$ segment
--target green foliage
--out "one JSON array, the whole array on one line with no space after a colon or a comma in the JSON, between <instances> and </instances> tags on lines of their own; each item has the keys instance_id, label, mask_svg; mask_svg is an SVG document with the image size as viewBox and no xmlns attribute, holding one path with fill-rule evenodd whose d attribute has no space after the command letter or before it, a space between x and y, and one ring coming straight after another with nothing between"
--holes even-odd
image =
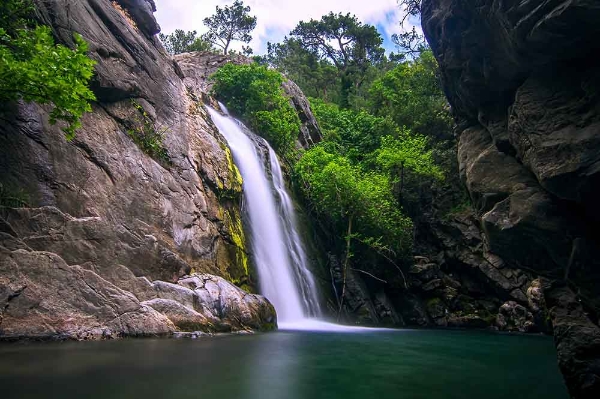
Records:
<instances>
[{"instance_id":1,"label":"green foliage","mask_svg":"<svg viewBox=\"0 0 600 399\"><path fill-rule=\"evenodd\" d=\"M187 52L200 51L212 51L214 50L210 42L206 40L202 37L198 37L196 31L185 32L180 29L176 29L172 34L166 35L160 33L159 37L165 48L169 54L173 55Z\"/></svg>"},{"instance_id":2,"label":"green foliage","mask_svg":"<svg viewBox=\"0 0 600 399\"><path fill-rule=\"evenodd\" d=\"M34 6L31 0L4 0L0 5L0 28L4 29L8 35L15 35L19 29L24 29L34 27L31 17L34 11Z\"/></svg>"},{"instance_id":3,"label":"green foliage","mask_svg":"<svg viewBox=\"0 0 600 399\"><path fill-rule=\"evenodd\" d=\"M214 81L213 91L226 105L233 112L243 117L248 123L251 129L265 138L274 148L279 153L285 155L292 150L300 127L300 121L296 112L281 87L284 78L277 72L257 64L243 65L237 65L230 63L220 68L212 77Z\"/></svg>"},{"instance_id":4,"label":"green foliage","mask_svg":"<svg viewBox=\"0 0 600 399\"><path fill-rule=\"evenodd\" d=\"M376 241L398 253L405 253L410 250L412 242L412 223L401 211L390 190L390 182L386 176L372 171L365 171L353 164L347 158L327 151L326 145L319 145L306 151L294 168L302 183L303 193L311 202L318 213L332 220L338 228L338 233L344 236L346 225L351 220L355 220L353 233L361 236L365 242Z\"/></svg>"},{"instance_id":5,"label":"green foliage","mask_svg":"<svg viewBox=\"0 0 600 399\"><path fill-rule=\"evenodd\" d=\"M11 189L0 182L0 207L6 207L15 208L24 207L28 207L30 202L29 195L21 189Z\"/></svg>"},{"instance_id":6,"label":"green foliage","mask_svg":"<svg viewBox=\"0 0 600 399\"><path fill-rule=\"evenodd\" d=\"M380 63L384 58L383 40L375 27L361 22L354 16L347 14L335 14L331 12L318 21L312 19L308 22L301 21L290 34L302 48L311 53L316 59L329 61L338 71L340 90L340 105L345 108L349 106L349 97L353 89L361 86L364 82L364 76L369 67Z\"/></svg>"},{"instance_id":7,"label":"green foliage","mask_svg":"<svg viewBox=\"0 0 600 399\"><path fill-rule=\"evenodd\" d=\"M135 126L127 131L128 135L131 137L141 150L156 160L164 165L170 165L171 161L168 152L163 143L165 133L168 128L157 129L154 123L148 114L140 104L134 100L130 100L136 111L137 115L133 117L133 122Z\"/></svg>"},{"instance_id":8,"label":"green foliage","mask_svg":"<svg viewBox=\"0 0 600 399\"><path fill-rule=\"evenodd\" d=\"M0 8L0 101L13 101L21 99L28 102L32 101L42 104L54 104L49 120L53 124L60 120L68 123L64 130L68 139L74 138L75 130L81 125L80 120L83 113L91 111L90 101L95 100L95 96L87 85L93 74L94 61L87 57L88 45L79 34L74 34L74 48L70 49L64 46L55 44L50 28L43 26L35 26L27 17L32 9L31 2L22 0L8 0Z\"/></svg>"},{"instance_id":9,"label":"green foliage","mask_svg":"<svg viewBox=\"0 0 600 399\"><path fill-rule=\"evenodd\" d=\"M411 62L406 62L398 65L375 81L370 88L368 101L370 110L377 115L389 115L399 126L406 126L416 132L432 137L447 139L451 137L452 120L449 114L447 102L439 84L438 67L431 51L425 51L418 58Z\"/></svg>"},{"instance_id":10,"label":"green foliage","mask_svg":"<svg viewBox=\"0 0 600 399\"><path fill-rule=\"evenodd\" d=\"M324 134L324 141L316 147L307 151L296 165L296 172L300 179L304 194L317 211L320 216L333 221L339 238L348 235L343 226L354 220L354 232L351 238L363 245L356 258L365 261L373 250L392 263L391 258L406 256L410 252L412 240L412 223L405 213L404 204L412 208L417 200L413 199L414 181L424 182L443 179L443 172L434 160L427 137L412 133L408 128L400 128L390 117L376 116L364 111L345 109L318 99L311 99L311 107Z\"/></svg>"},{"instance_id":11,"label":"green foliage","mask_svg":"<svg viewBox=\"0 0 600 399\"><path fill-rule=\"evenodd\" d=\"M378 117L363 111L355 111L341 108L334 104L327 103L318 99L310 99L311 108L324 134L325 141L336 147L336 151L342 154L355 163L364 162L369 155L379 148L382 137L393 134L399 129L389 118Z\"/></svg>"},{"instance_id":12,"label":"green foliage","mask_svg":"<svg viewBox=\"0 0 600 399\"><path fill-rule=\"evenodd\" d=\"M381 147L375 153L377 163L381 166L383 170L390 172L398 168L406 168L421 176L429 176L439 180L443 180L444 176L440 167L434 163L432 151L427 149L428 145L428 141L424 136L412 134L405 129L399 137L386 136L381 139Z\"/></svg>"},{"instance_id":13,"label":"green foliage","mask_svg":"<svg viewBox=\"0 0 600 399\"><path fill-rule=\"evenodd\" d=\"M286 38L282 43L267 43L268 52L264 61L271 66L275 68L301 87L306 96L320 98L328 101L339 102L339 72L337 68L329 62L320 58L318 55L304 48L301 41L294 39L290 39Z\"/></svg>"},{"instance_id":14,"label":"green foliage","mask_svg":"<svg viewBox=\"0 0 600 399\"><path fill-rule=\"evenodd\" d=\"M248 6L244 6L243 1L235 0L231 6L225 6L223 9L216 5L216 12L213 16L205 18L203 21L204 25L208 27L209 30L205 36L206 40L223 49L224 54L228 54L228 49L230 45L231 41L241 41L248 44L252 38L250 33L256 26L257 18L248 14L252 9Z\"/></svg>"}]
</instances>

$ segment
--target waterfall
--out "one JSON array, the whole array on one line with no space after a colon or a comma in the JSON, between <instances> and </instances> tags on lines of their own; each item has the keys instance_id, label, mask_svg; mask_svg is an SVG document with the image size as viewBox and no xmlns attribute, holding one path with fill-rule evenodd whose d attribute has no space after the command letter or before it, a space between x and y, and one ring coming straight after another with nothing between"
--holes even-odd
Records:
<instances>
[{"instance_id":1,"label":"waterfall","mask_svg":"<svg viewBox=\"0 0 600 399\"><path fill-rule=\"evenodd\" d=\"M227 115L222 115L214 109L207 107L213 121L228 143L233 154L234 160L242 175L245 205L251 235L252 253L257 269L261 293L271 301L277 312L280 326L288 324L298 325L304 323L310 317L320 317L316 286L312 275L308 268L307 256L299 234L293 204L285 186L280 164L275 153L266 141L250 132L242 123ZM269 165L272 173L267 173Z\"/></svg>"},{"instance_id":2,"label":"waterfall","mask_svg":"<svg viewBox=\"0 0 600 399\"><path fill-rule=\"evenodd\" d=\"M308 310L310 316L321 316L320 311L317 294L317 289L312 275L308 269L308 262L305 249L298 231L298 223L292 201L285 185L280 164L277 156L273 149L265 142L268 147L272 178L273 184L276 190L279 200L281 222L284 228L286 243L291 259L293 268L298 286L301 291L301 297L303 300L304 309Z\"/></svg>"}]
</instances>

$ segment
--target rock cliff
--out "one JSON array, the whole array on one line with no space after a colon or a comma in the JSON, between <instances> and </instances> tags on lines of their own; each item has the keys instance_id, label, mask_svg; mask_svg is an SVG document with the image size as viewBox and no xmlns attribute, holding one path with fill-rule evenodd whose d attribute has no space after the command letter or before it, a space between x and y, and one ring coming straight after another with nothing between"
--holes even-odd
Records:
<instances>
[{"instance_id":1,"label":"rock cliff","mask_svg":"<svg viewBox=\"0 0 600 399\"><path fill-rule=\"evenodd\" d=\"M600 46L596 39L600 31L600 5L594 0L568 1L528 1L422 0L422 26L439 64L445 91L458 123L458 154L461 177L468 190L476 210L475 221L482 234L483 251L499 258L507 267L525 271L530 278L542 277L526 291L534 298L544 299L549 309L560 365L571 394L574 398L591 398L600 396L600 329L597 324L600 307L600 271L598 234L593 230L600 217L597 204L600 199L600 65L596 54ZM505 306L504 314L514 313L515 306Z\"/></svg>"},{"instance_id":2,"label":"rock cliff","mask_svg":"<svg viewBox=\"0 0 600 399\"><path fill-rule=\"evenodd\" d=\"M48 124L48 107L22 103L0 105L0 182L4 195L18 198L22 208L0 207L0 338L95 338L130 335L168 334L174 331L226 331L250 328L267 329L277 325L273 308L264 298L251 294L255 282L248 259L240 214L242 182L225 142L208 117L201 100L206 94L201 87L186 86L182 69L164 50L155 35L159 32L152 0L79 0L36 1L38 21L51 27L58 41L70 46L73 32L79 32L90 45L90 55L97 63L92 88L97 97L91 113L86 114L74 140L66 141L60 127ZM163 137L163 153L154 159L141 150L139 143L149 132Z\"/></svg>"}]
</instances>

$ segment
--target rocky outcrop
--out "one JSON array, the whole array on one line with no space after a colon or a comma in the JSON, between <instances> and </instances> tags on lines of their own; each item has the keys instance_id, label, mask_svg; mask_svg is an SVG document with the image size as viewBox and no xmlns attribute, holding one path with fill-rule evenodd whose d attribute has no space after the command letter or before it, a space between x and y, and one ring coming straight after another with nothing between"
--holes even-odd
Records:
<instances>
[{"instance_id":1,"label":"rocky outcrop","mask_svg":"<svg viewBox=\"0 0 600 399\"><path fill-rule=\"evenodd\" d=\"M199 92L210 93L214 83L210 80L210 76L215 73L218 69L226 64L231 63L242 65L252 64L252 60L247 57L240 55L229 55L217 54L209 52L193 52L189 53L175 54L174 58L176 62L181 69L182 76L186 86L195 92Z\"/></svg>"},{"instance_id":2,"label":"rocky outcrop","mask_svg":"<svg viewBox=\"0 0 600 399\"><path fill-rule=\"evenodd\" d=\"M275 312L271 304L262 297L245 292L219 277L208 275L183 276L176 284L161 281L150 282L146 277L136 277L130 269L121 265L111 268L112 275L102 272L97 259L77 259L81 254L73 248L56 248L62 243L68 245L69 239L57 240L56 245L27 237L20 238L4 220L0 247L0 340L31 339L94 339L127 336L165 336L175 331L225 332L248 329L272 329L276 324ZM81 226L69 229L67 234L74 246L87 250L93 254L112 250L102 230L93 225L85 226L89 220L71 220ZM50 216L58 214L58 209L35 209L39 218L42 211L48 211ZM73 234L78 227L94 237ZM47 247L47 251L38 251L29 245ZM61 235L59 231L41 229L53 235ZM100 276L105 273L115 284Z\"/></svg>"},{"instance_id":3,"label":"rocky outcrop","mask_svg":"<svg viewBox=\"0 0 600 399\"><path fill-rule=\"evenodd\" d=\"M600 71L597 57L600 9L596 1L496 2L491 1L424 0L422 4L422 23L426 36L439 63L445 91L458 123L460 173L477 211L477 220L483 231L486 251L500 257L509 267L525 270L533 277L544 276L553 288L560 281L566 291L545 290L545 300L551 309L550 316L554 330L559 362L572 396L576 398L596 398L600 389L600 357L594 345L599 332L598 319L600 308L600 263L597 256L600 246L593 227L600 219L597 203L600 199ZM519 307L509 303L505 305L504 316L519 313ZM527 290L531 300L540 297L538 286Z\"/></svg>"},{"instance_id":4,"label":"rocky outcrop","mask_svg":"<svg viewBox=\"0 0 600 399\"><path fill-rule=\"evenodd\" d=\"M308 100L298 86L292 80L285 80L282 86L285 93L289 96L291 104L296 110L300 119L301 124L298 139L299 144L304 148L309 148L318 143L322 140L322 134L315 117L312 113Z\"/></svg>"},{"instance_id":5,"label":"rocky outcrop","mask_svg":"<svg viewBox=\"0 0 600 399\"><path fill-rule=\"evenodd\" d=\"M71 45L73 32L78 32L90 43L90 57L97 61L92 87L97 98L73 141L67 141L59 126L48 123L48 107L21 103L0 105L0 182L4 191L18 193L22 209L0 208L0 264L0 307L2 314L0 337L46 337L99 338L105 336L164 334L189 326L204 326L202 330L229 330L275 326L273 310L264 299L242 292L230 283L254 290L240 217L241 179L225 141L211 123L203 106L203 91L185 86L181 69L165 52L155 35L159 29L152 14L154 3L150 0L87 0L81 1L56 0L36 2L39 21L51 26L58 41ZM180 280L195 273L214 275L195 288L186 288L199 303L192 305L153 295L160 281L177 286ZM153 159L136 145L149 132L162 137L163 156ZM204 286L214 285L220 287L206 295Z\"/></svg>"},{"instance_id":6,"label":"rocky outcrop","mask_svg":"<svg viewBox=\"0 0 600 399\"><path fill-rule=\"evenodd\" d=\"M568 287L563 284L556 283L546 289L546 298L551 309L551 316L554 329L554 337L558 355L558 362L572 397L579 398L595 398L599 396L600 372L600 330L596 324L590 321L589 313L584 308L578 296Z\"/></svg>"},{"instance_id":7,"label":"rocky outcrop","mask_svg":"<svg viewBox=\"0 0 600 399\"><path fill-rule=\"evenodd\" d=\"M472 210L465 210L451 216L430 222L427 227L430 238L420 240L420 250L428 256L415 256L415 264L410 268L407 278L409 288L394 294L404 321L410 325L470 328L488 328L506 331L535 332L548 332L545 309L539 284L532 273L507 264L499 257L491 252L487 246L476 216ZM538 316L535 320L533 314Z\"/></svg>"}]
</instances>

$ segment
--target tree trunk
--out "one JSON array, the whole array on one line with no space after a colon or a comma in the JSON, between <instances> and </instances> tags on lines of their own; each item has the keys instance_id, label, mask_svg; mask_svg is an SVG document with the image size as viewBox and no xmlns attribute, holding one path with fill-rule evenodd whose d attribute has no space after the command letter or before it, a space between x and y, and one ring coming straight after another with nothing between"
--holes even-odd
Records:
<instances>
[{"instance_id":1,"label":"tree trunk","mask_svg":"<svg viewBox=\"0 0 600 399\"><path fill-rule=\"evenodd\" d=\"M352 86L353 88L353 83L349 76L347 72L343 71L341 78L341 108L348 109L350 106L349 102L349 98L351 91Z\"/></svg>"},{"instance_id":2,"label":"tree trunk","mask_svg":"<svg viewBox=\"0 0 600 399\"><path fill-rule=\"evenodd\" d=\"M401 176L399 193L398 200L398 201L401 206L402 202L403 189L404 181L404 162L402 162L401 165Z\"/></svg>"},{"instance_id":3,"label":"tree trunk","mask_svg":"<svg viewBox=\"0 0 600 399\"><path fill-rule=\"evenodd\" d=\"M346 242L346 254L343 268L342 272L343 276L343 282L342 291L339 310L338 313L338 321L343 307L343 305L346 289L346 285L348 262L351 255L350 251L351 249L351 244L352 224L354 215L350 215L348 223Z\"/></svg>"}]
</instances>

